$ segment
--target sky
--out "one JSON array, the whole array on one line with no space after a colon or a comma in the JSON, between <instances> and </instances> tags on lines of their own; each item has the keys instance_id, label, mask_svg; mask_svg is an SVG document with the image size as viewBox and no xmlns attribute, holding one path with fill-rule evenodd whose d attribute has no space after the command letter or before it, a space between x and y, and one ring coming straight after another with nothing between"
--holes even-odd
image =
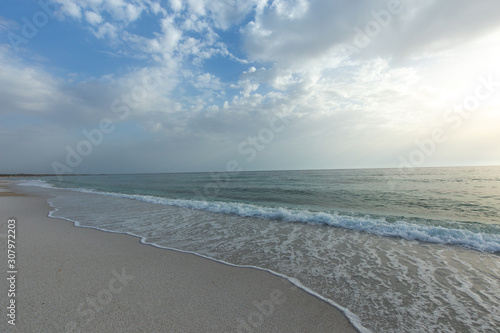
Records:
<instances>
[{"instance_id":1,"label":"sky","mask_svg":"<svg viewBox=\"0 0 500 333\"><path fill-rule=\"evenodd\" d=\"M0 8L0 173L54 173L59 174L175 172L359 168L403 168L443 166L500 165L500 2L496 0L286 0L39 0L1 0Z\"/></svg>"}]
</instances>

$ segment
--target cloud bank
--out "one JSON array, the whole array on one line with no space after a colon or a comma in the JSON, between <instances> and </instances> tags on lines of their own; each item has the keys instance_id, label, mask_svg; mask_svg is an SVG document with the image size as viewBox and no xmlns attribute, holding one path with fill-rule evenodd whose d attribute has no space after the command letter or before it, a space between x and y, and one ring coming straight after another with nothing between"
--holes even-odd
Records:
<instances>
[{"instance_id":1,"label":"cloud bank","mask_svg":"<svg viewBox=\"0 0 500 333\"><path fill-rule=\"evenodd\" d=\"M500 3L496 1L390 1L306 0L282 1L192 0L186 1L58 0L48 3L54 9L49 21L34 38L14 49L9 34L23 37L23 21L14 14L1 18L0 75L0 149L7 157L0 165L0 172L53 172L54 161L69 167L73 173L114 172L224 171L229 161L237 161L244 170L370 167L395 167L438 127L447 133L447 140L439 144L422 166L441 165L500 164L500 150L493 142L498 142L499 71ZM109 119L114 126L81 162L72 167L67 164L68 147L76 151L79 143L90 139L83 134L98 128L103 119ZM475 94L480 78L491 79L493 92L466 116L458 112L462 123L456 128L447 111ZM284 119L285 129L275 132L271 124L276 119ZM73 63L55 62L54 49L66 55L60 59L73 59ZM29 20L40 8L35 5L24 15ZM71 30L70 38L63 33Z\"/></svg>"}]
</instances>

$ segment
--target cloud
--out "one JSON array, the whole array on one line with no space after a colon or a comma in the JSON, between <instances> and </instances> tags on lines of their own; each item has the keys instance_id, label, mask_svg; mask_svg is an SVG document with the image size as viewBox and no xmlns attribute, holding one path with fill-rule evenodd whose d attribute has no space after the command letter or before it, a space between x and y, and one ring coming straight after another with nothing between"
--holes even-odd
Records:
<instances>
[{"instance_id":1,"label":"cloud","mask_svg":"<svg viewBox=\"0 0 500 333\"><path fill-rule=\"evenodd\" d=\"M182 0L170 0L169 2L172 10L175 12L179 12L183 7L183 3Z\"/></svg>"},{"instance_id":2,"label":"cloud","mask_svg":"<svg viewBox=\"0 0 500 333\"><path fill-rule=\"evenodd\" d=\"M76 1L70 0L56 0L56 2L60 4L60 11L61 15L70 17L76 19L80 19L82 14L81 12L81 8Z\"/></svg>"},{"instance_id":3,"label":"cloud","mask_svg":"<svg viewBox=\"0 0 500 333\"><path fill-rule=\"evenodd\" d=\"M39 68L25 65L16 61L7 47L0 47L0 61L2 74L0 77L0 98L2 102L1 114L34 114L50 112L51 108L57 101L60 96L58 90L59 82L46 72Z\"/></svg>"},{"instance_id":4,"label":"cloud","mask_svg":"<svg viewBox=\"0 0 500 333\"><path fill-rule=\"evenodd\" d=\"M102 39L107 37L108 38L112 40L116 40L119 36L117 27L110 23L106 22L98 27L98 28L94 33L97 38Z\"/></svg>"},{"instance_id":5,"label":"cloud","mask_svg":"<svg viewBox=\"0 0 500 333\"><path fill-rule=\"evenodd\" d=\"M471 40L491 29L500 26L497 13L500 9L498 1L490 0L474 3L465 0L455 1L403 1L396 12L392 10L394 1L381 0L356 2L343 0L296 1L288 2L274 1L268 6L256 13L255 18L246 25L243 31L244 44L250 58L255 61L272 62L278 66L295 67L329 56L337 54L345 44L356 46L356 38L369 40L359 49L364 58L389 57L411 57L446 50ZM370 29L376 32L374 38L370 37Z\"/></svg>"},{"instance_id":6,"label":"cloud","mask_svg":"<svg viewBox=\"0 0 500 333\"><path fill-rule=\"evenodd\" d=\"M113 119L116 128L84 163L79 172L103 170L103 161L108 162L110 172L185 170L185 165L190 165L191 171L224 168L226 160L237 159L248 169L281 168L288 165L297 168L371 166L395 166L399 155L415 148L415 140L427 137L431 128L442 125L442 113L457 101L461 101L475 88L477 75L495 65L500 53L497 43L496 3L486 0L480 4L446 1L406 1L401 14L393 15L368 44L349 56L342 51L342 46L350 43L388 8L388 1L307 0L273 1L200 0L160 2L151 0L123 1L88 0L82 1L58 0L61 5L59 16L62 26L71 22L84 28L86 48L98 45L124 64L118 71L71 81L60 75L65 69L51 67L50 62L35 62L36 52L19 59L5 45L0 48L0 98L2 102L0 130L3 149L15 155L15 141L23 137L26 142L16 145L30 154L18 159L20 164L34 159L42 170L54 160L64 159L65 147L83 139L82 130L95 128L103 118ZM467 130L454 134L460 144L469 140L474 149L498 136L493 125L499 123L490 111L498 107L498 100L492 99L481 106L479 113L486 110L490 116L469 123ZM259 155L255 162L248 162L237 150L239 144L259 134L275 116L285 117L289 123ZM458 148L448 146L442 160L459 155ZM146 169L137 161L154 160L155 169ZM128 110L122 120L116 110ZM479 136L473 133L482 126L485 130ZM211 65L209 60L216 60L217 68ZM29 140L36 143L28 149Z\"/></svg>"},{"instance_id":7,"label":"cloud","mask_svg":"<svg viewBox=\"0 0 500 333\"><path fill-rule=\"evenodd\" d=\"M209 12L214 23L214 27L220 29L225 30L229 28L234 25L241 23L245 17L253 12L255 6L257 5L258 1L246 0L229 0L211 1L205 0L206 4L206 7Z\"/></svg>"},{"instance_id":8,"label":"cloud","mask_svg":"<svg viewBox=\"0 0 500 333\"><path fill-rule=\"evenodd\" d=\"M163 34L158 38L156 40L161 47L162 52L165 53L171 54L178 48L178 44L182 37L182 32L178 29L174 23L174 17L170 16L161 20L161 28Z\"/></svg>"},{"instance_id":9,"label":"cloud","mask_svg":"<svg viewBox=\"0 0 500 333\"><path fill-rule=\"evenodd\" d=\"M221 89L221 84L220 79L209 73L203 73L205 74L198 75L194 83L194 86L199 89L212 89L216 90Z\"/></svg>"},{"instance_id":10,"label":"cloud","mask_svg":"<svg viewBox=\"0 0 500 333\"><path fill-rule=\"evenodd\" d=\"M474 3L464 0L445 0L443 1L414 1L404 5L407 9L402 14L401 18L405 23L400 23L399 38L393 39L390 48L399 53L410 56L421 53L430 53L450 49L475 38L494 28L500 27L500 22L497 14L500 10L500 2L492 0L486 0Z\"/></svg>"},{"instance_id":11,"label":"cloud","mask_svg":"<svg viewBox=\"0 0 500 333\"><path fill-rule=\"evenodd\" d=\"M100 17L103 14L107 14L115 20L124 22L128 24L138 19L144 9L149 7L147 1L138 1L133 4L120 0L108 0L104 1L86 0L79 1L71 0L54 0L61 5L60 10L60 14L67 17L72 18L80 19L82 15L82 11L92 12L97 13Z\"/></svg>"},{"instance_id":12,"label":"cloud","mask_svg":"<svg viewBox=\"0 0 500 333\"><path fill-rule=\"evenodd\" d=\"M7 19L1 16L0 17L0 31L8 31L13 30L18 28L18 24L14 21Z\"/></svg>"},{"instance_id":13,"label":"cloud","mask_svg":"<svg viewBox=\"0 0 500 333\"><path fill-rule=\"evenodd\" d=\"M343 42L350 35L353 28L361 21L363 16L367 17L366 13L357 10L357 3L343 0L321 0L312 2L300 1L287 2L277 1L256 14L255 19L248 23L243 32L245 47L250 58L255 61L264 61L274 62L283 66L294 66L303 62L325 55L334 46ZM382 1L375 1L371 6L375 6Z\"/></svg>"},{"instance_id":14,"label":"cloud","mask_svg":"<svg viewBox=\"0 0 500 333\"><path fill-rule=\"evenodd\" d=\"M103 21L103 18L98 14L92 11L86 11L85 13L85 17L88 22L92 25L97 25Z\"/></svg>"}]
</instances>

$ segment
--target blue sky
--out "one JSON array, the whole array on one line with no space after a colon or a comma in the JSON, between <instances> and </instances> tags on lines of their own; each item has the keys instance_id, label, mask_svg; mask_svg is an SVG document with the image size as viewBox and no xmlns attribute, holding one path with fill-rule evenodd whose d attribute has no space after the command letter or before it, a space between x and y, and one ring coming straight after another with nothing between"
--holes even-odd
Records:
<instances>
[{"instance_id":1,"label":"blue sky","mask_svg":"<svg viewBox=\"0 0 500 333\"><path fill-rule=\"evenodd\" d=\"M256 170L443 166L460 165L500 165L500 64L500 2L492 0L359 1L337 0L165 0L60 0L22 1L4 0L0 9L0 173L117 173L199 171Z\"/></svg>"}]
</instances>

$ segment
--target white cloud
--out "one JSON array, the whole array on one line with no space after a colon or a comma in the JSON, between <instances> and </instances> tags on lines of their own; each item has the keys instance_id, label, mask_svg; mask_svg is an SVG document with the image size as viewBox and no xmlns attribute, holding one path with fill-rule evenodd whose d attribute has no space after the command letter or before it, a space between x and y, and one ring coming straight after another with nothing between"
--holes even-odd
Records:
<instances>
[{"instance_id":1,"label":"white cloud","mask_svg":"<svg viewBox=\"0 0 500 333\"><path fill-rule=\"evenodd\" d=\"M138 6L135 6L131 4L127 4L125 8L126 15L129 22L132 22L136 20L140 17L142 10L142 8Z\"/></svg>"},{"instance_id":2,"label":"white cloud","mask_svg":"<svg viewBox=\"0 0 500 333\"><path fill-rule=\"evenodd\" d=\"M22 63L15 61L16 57L5 48L0 46L0 63L2 75L0 77L0 98L2 101L2 108L0 108L0 113L5 114L34 114L50 112L51 108L56 104L61 101L61 94L58 88L59 82L41 69L36 67L26 66Z\"/></svg>"},{"instance_id":3,"label":"white cloud","mask_svg":"<svg viewBox=\"0 0 500 333\"><path fill-rule=\"evenodd\" d=\"M87 21L88 22L92 25L94 25L94 26L102 22L103 21L102 17L98 14L94 12L90 11L86 11L85 13L85 17Z\"/></svg>"},{"instance_id":4,"label":"white cloud","mask_svg":"<svg viewBox=\"0 0 500 333\"><path fill-rule=\"evenodd\" d=\"M70 0L54 0L61 5L60 10L62 14L76 19L81 19L81 8L76 1Z\"/></svg>"},{"instance_id":5,"label":"white cloud","mask_svg":"<svg viewBox=\"0 0 500 333\"><path fill-rule=\"evenodd\" d=\"M480 36L490 29L500 26L498 15L500 11L500 2L493 0L485 0L478 2L472 2L465 0L419 1L415 0L407 4L403 3L406 10L402 11L398 37L391 39L390 50L395 53L403 55L414 55L420 53L430 53L450 49Z\"/></svg>"},{"instance_id":6,"label":"white cloud","mask_svg":"<svg viewBox=\"0 0 500 333\"><path fill-rule=\"evenodd\" d=\"M187 0L189 7L189 11L194 14L198 16L204 16L205 14L205 1L203 0Z\"/></svg>"},{"instance_id":7,"label":"white cloud","mask_svg":"<svg viewBox=\"0 0 500 333\"><path fill-rule=\"evenodd\" d=\"M205 5L209 12L216 28L223 29L227 29L233 25L238 24L248 15L253 11L257 1L253 0L225 0L211 1L207 0Z\"/></svg>"},{"instance_id":8,"label":"white cloud","mask_svg":"<svg viewBox=\"0 0 500 333\"><path fill-rule=\"evenodd\" d=\"M201 32L208 29L209 27L209 23L201 18L195 15L191 14L186 18L182 24L182 29L185 30L192 31Z\"/></svg>"},{"instance_id":9,"label":"white cloud","mask_svg":"<svg viewBox=\"0 0 500 333\"><path fill-rule=\"evenodd\" d=\"M272 3L271 8L275 8L277 15L284 16L291 20L303 17L309 9L309 0L299 0L289 1L277 0Z\"/></svg>"},{"instance_id":10,"label":"white cloud","mask_svg":"<svg viewBox=\"0 0 500 333\"><path fill-rule=\"evenodd\" d=\"M196 81L194 83L194 87L198 88L199 89L206 89L217 90L221 89L221 84L219 78L209 73L203 73L205 74L201 74L196 77Z\"/></svg>"},{"instance_id":11,"label":"white cloud","mask_svg":"<svg viewBox=\"0 0 500 333\"><path fill-rule=\"evenodd\" d=\"M343 42L360 20L367 15L361 11L356 11L356 6L353 2L337 0L318 0L308 4L304 1L283 2L279 1L273 2L271 6L257 13L254 19L243 29L243 35L245 47L251 60L276 62L285 66L291 66L323 56L334 46ZM381 1L373 2L374 6Z\"/></svg>"},{"instance_id":12,"label":"white cloud","mask_svg":"<svg viewBox=\"0 0 500 333\"><path fill-rule=\"evenodd\" d=\"M161 12L165 17L166 15L166 10L160 5L161 4L156 2L150 1L149 0L148 4L151 9L152 12L156 15L160 14Z\"/></svg>"},{"instance_id":13,"label":"white cloud","mask_svg":"<svg viewBox=\"0 0 500 333\"><path fill-rule=\"evenodd\" d=\"M18 27L18 24L14 21L9 20L4 18L5 17L0 16L0 31L8 31Z\"/></svg>"},{"instance_id":14,"label":"white cloud","mask_svg":"<svg viewBox=\"0 0 500 333\"><path fill-rule=\"evenodd\" d=\"M446 50L473 39L496 26L500 25L497 14L500 9L500 3L493 0L486 0L476 4L466 0L454 1L403 1L397 11L393 11L392 2L384 0L357 2L341 0L316 0L309 3L299 0L290 2L274 1L269 6L257 11L255 18L243 30L245 43L250 59L257 61L268 61L278 63L288 67L315 60L337 50L344 44L354 45L356 38L368 40L359 50L363 58L386 57L412 57ZM367 30L369 35L375 30L374 37L367 36Z\"/></svg>"},{"instance_id":15,"label":"white cloud","mask_svg":"<svg viewBox=\"0 0 500 333\"><path fill-rule=\"evenodd\" d=\"M163 35L161 35L158 39L162 47L164 52L168 53L172 53L178 46L178 44L182 37L182 31L177 28L174 22L175 18L171 16L161 20L161 26Z\"/></svg>"},{"instance_id":16,"label":"white cloud","mask_svg":"<svg viewBox=\"0 0 500 333\"><path fill-rule=\"evenodd\" d=\"M100 39L107 38L105 37L112 39L110 40L114 40L118 38L118 29L113 25L107 22L98 27L97 31L95 31L95 36Z\"/></svg>"},{"instance_id":17,"label":"white cloud","mask_svg":"<svg viewBox=\"0 0 500 333\"><path fill-rule=\"evenodd\" d=\"M182 0L170 0L170 5L172 9L174 12L178 12L182 9L183 5Z\"/></svg>"},{"instance_id":18,"label":"white cloud","mask_svg":"<svg viewBox=\"0 0 500 333\"><path fill-rule=\"evenodd\" d=\"M149 9L155 13L161 12L161 8L157 2L150 2L150 0L139 0L133 3L128 3L122 0L84 0L80 1L72 0L54 0L61 5L60 12L63 16L79 20L84 12L86 20L92 25L96 25L103 22L103 17L109 17L112 19L105 23L115 24L119 23L123 28L135 21L140 17L144 10Z\"/></svg>"},{"instance_id":19,"label":"white cloud","mask_svg":"<svg viewBox=\"0 0 500 333\"><path fill-rule=\"evenodd\" d=\"M251 3L244 1L214 1L196 0L190 1L183 12L167 14L168 8L162 8L160 3L152 0L138 0L133 3L128 3L122 0L92 1L82 1L60 0L68 6L84 8L86 21L90 24L89 28L98 39L109 39L110 45L115 48L115 53L124 56L150 58L161 64L168 61L181 62L191 57L191 63L200 67L204 60L217 55L226 56L233 60L241 62L247 61L230 54L213 28L220 27L226 28L246 16L252 9ZM130 32L129 25L147 12L148 19L156 20L161 31L153 31L154 37L141 35L137 30ZM174 0L171 5L175 11L179 11L183 8ZM75 18L67 12L63 11L70 18ZM160 15L150 17L153 13Z\"/></svg>"}]
</instances>

